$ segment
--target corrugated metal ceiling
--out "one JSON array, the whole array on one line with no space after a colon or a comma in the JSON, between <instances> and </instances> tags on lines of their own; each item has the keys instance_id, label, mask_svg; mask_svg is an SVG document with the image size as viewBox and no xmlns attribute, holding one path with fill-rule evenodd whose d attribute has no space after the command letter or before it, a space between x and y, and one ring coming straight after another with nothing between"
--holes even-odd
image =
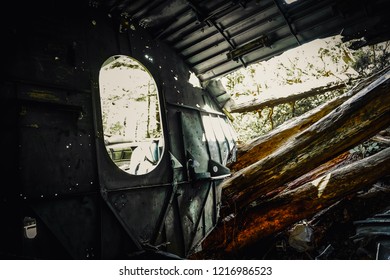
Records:
<instances>
[{"instance_id":1,"label":"corrugated metal ceiling","mask_svg":"<svg viewBox=\"0 0 390 280\"><path fill-rule=\"evenodd\" d=\"M390 7L390 0L299 0L295 1L291 0L215 0L211 1L195 0L106 0L104 6L127 17L133 22L142 26L150 31L154 37L164 41L171 46L186 62L202 82L218 77L255 62L266 60L287 50L318 38L322 38L337 34L343 34L347 40L365 36L365 44L390 39L390 21L388 14Z\"/></svg>"}]
</instances>

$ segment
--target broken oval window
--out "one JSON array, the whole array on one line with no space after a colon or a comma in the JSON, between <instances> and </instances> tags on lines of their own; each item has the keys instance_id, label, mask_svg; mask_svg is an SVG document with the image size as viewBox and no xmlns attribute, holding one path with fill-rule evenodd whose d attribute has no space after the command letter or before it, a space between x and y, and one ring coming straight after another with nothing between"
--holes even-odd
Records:
<instances>
[{"instance_id":1,"label":"broken oval window","mask_svg":"<svg viewBox=\"0 0 390 280\"><path fill-rule=\"evenodd\" d=\"M114 163L121 169L129 174L138 175L146 174L154 169L160 161L163 152L164 144L163 134L161 124L160 106L156 83L148 70L138 61L130 57L129 56L114 56L105 61L100 71L99 78L101 108L104 137L104 141L108 154Z\"/></svg>"}]
</instances>

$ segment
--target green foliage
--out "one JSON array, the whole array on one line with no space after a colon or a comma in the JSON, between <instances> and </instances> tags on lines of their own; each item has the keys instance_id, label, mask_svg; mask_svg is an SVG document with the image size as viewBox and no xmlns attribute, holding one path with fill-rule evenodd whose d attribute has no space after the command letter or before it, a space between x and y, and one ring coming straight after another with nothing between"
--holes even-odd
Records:
<instances>
[{"instance_id":1,"label":"green foliage","mask_svg":"<svg viewBox=\"0 0 390 280\"><path fill-rule=\"evenodd\" d=\"M137 63L133 63L128 61L122 61L118 60L111 63L109 67L105 69L106 71L109 69L119 68L122 69L133 69L145 71L146 70Z\"/></svg>"},{"instance_id":2,"label":"green foliage","mask_svg":"<svg viewBox=\"0 0 390 280\"><path fill-rule=\"evenodd\" d=\"M337 91L326 92L328 93L312 96L298 100L295 104L295 112L294 116L298 116L303 114L307 112L332 99L337 96L341 95L344 91L336 90Z\"/></svg>"},{"instance_id":3,"label":"green foliage","mask_svg":"<svg viewBox=\"0 0 390 280\"><path fill-rule=\"evenodd\" d=\"M124 125L122 125L119 121L115 123L110 126L109 129L108 134L113 135L123 135L124 131Z\"/></svg>"},{"instance_id":4,"label":"green foliage","mask_svg":"<svg viewBox=\"0 0 390 280\"><path fill-rule=\"evenodd\" d=\"M357 146L350 150L350 153L357 155L360 158L364 158L372 155L386 148L387 146L383 144L382 144L369 140Z\"/></svg>"},{"instance_id":5,"label":"green foliage","mask_svg":"<svg viewBox=\"0 0 390 280\"><path fill-rule=\"evenodd\" d=\"M390 65L390 40L376 45L364 47L354 52L355 61L352 63L352 67L362 76L367 76L371 74L379 71Z\"/></svg>"},{"instance_id":6,"label":"green foliage","mask_svg":"<svg viewBox=\"0 0 390 280\"><path fill-rule=\"evenodd\" d=\"M299 48L287 52L280 56L267 61L255 64L226 76L222 81L236 103L243 99L264 98L273 89L277 89L272 92L278 92L284 89L294 94L294 85L300 85L313 84L312 88L321 86L348 83L353 79L357 79L366 76L382 69L390 64L390 41L373 46L363 48L357 51L353 51L348 48L349 43L343 43L341 37L336 37L315 41L312 45L307 44L306 48ZM316 95L301 99L291 104L284 104L264 109L260 112L240 113L231 114L234 118L233 125L240 141L245 142L266 133L282 124L286 121L302 114L345 92L348 88Z\"/></svg>"},{"instance_id":7,"label":"green foliage","mask_svg":"<svg viewBox=\"0 0 390 280\"><path fill-rule=\"evenodd\" d=\"M242 142L246 142L252 139L264 134L281 125L285 122L292 118L303 114L310 110L339 95L343 92L341 91L335 91L324 94L322 94L302 99L296 102L294 106L291 104L282 104L275 106L272 108L267 108L259 112L237 113L232 114L234 118L233 126L239 138Z\"/></svg>"},{"instance_id":8,"label":"green foliage","mask_svg":"<svg viewBox=\"0 0 390 280\"><path fill-rule=\"evenodd\" d=\"M240 72L235 72L237 73L233 75L229 75L226 77L228 81L226 85L226 86L228 90L233 90L237 85L242 83L244 79L244 74Z\"/></svg>"},{"instance_id":9,"label":"green foliage","mask_svg":"<svg viewBox=\"0 0 390 280\"><path fill-rule=\"evenodd\" d=\"M108 137L122 136L128 140L135 141L140 141L152 137L157 138L161 136L160 109L157 88L154 79L146 69L138 61L126 56L121 56L109 59L101 70L100 75L100 93L102 114L103 128L104 135Z\"/></svg>"}]
</instances>

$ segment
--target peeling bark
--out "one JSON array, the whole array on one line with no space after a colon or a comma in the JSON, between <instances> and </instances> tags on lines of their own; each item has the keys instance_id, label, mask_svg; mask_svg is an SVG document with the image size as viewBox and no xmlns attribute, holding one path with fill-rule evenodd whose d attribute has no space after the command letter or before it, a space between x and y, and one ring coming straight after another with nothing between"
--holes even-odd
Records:
<instances>
[{"instance_id":1,"label":"peeling bark","mask_svg":"<svg viewBox=\"0 0 390 280\"><path fill-rule=\"evenodd\" d=\"M351 159L351 155L349 151L343 153L337 157L323 164L309 172L296 179L293 181L289 182L283 186L283 190L285 191L294 189L306 183L314 180L320 177L329 172L349 163Z\"/></svg>"},{"instance_id":2,"label":"peeling bark","mask_svg":"<svg viewBox=\"0 0 390 280\"><path fill-rule=\"evenodd\" d=\"M279 148L295 135L309 127L316 122L336 108L357 92L352 91L348 93L333 99L318 107L296 118L291 119L282 125L262 136L253 140L247 144L241 145L238 147L237 156L237 161L230 164L229 167L232 171L236 171L248 166L271 154L273 152Z\"/></svg>"},{"instance_id":3,"label":"peeling bark","mask_svg":"<svg viewBox=\"0 0 390 280\"><path fill-rule=\"evenodd\" d=\"M381 135L377 135L373 137L372 140L380 143L385 144L390 146L390 137L380 136Z\"/></svg>"},{"instance_id":4,"label":"peeling bark","mask_svg":"<svg viewBox=\"0 0 390 280\"><path fill-rule=\"evenodd\" d=\"M360 82L353 88L342 95L334 98L327 102L313 109L298 117L293 118L268 133L253 140L248 143L239 145L237 153L237 161L232 163L228 166L233 172L237 171L254 163L266 157L285 144L290 139L316 122L328 114L343 103L366 87L381 75L384 72L380 72Z\"/></svg>"},{"instance_id":5,"label":"peeling bark","mask_svg":"<svg viewBox=\"0 0 390 280\"><path fill-rule=\"evenodd\" d=\"M342 198L355 193L365 187L371 185L383 177L389 174L390 166L390 148L388 148L372 156L337 169L317 179L307 183L293 190L285 192L265 201L258 200L244 211L240 211L235 214L234 218L224 219L202 244L204 250L190 257L196 259L221 258L229 258L233 257L235 253L251 246L261 239L285 229L295 223L303 219L310 218L320 211L330 206Z\"/></svg>"},{"instance_id":6,"label":"peeling bark","mask_svg":"<svg viewBox=\"0 0 390 280\"><path fill-rule=\"evenodd\" d=\"M390 125L390 70L380 78L356 94L323 118L285 142L280 148L259 161L238 171L230 178L222 182L223 194L223 200L234 209L243 209L253 201L268 193L275 188L295 179L338 155L375 135L376 133ZM226 211L223 215L229 215Z\"/></svg>"}]
</instances>

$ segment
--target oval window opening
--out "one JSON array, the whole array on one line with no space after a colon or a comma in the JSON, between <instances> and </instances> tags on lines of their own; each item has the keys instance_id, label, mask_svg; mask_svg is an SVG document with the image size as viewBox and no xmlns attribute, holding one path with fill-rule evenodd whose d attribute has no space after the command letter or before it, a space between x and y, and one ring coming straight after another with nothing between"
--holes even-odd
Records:
<instances>
[{"instance_id":1,"label":"oval window opening","mask_svg":"<svg viewBox=\"0 0 390 280\"><path fill-rule=\"evenodd\" d=\"M112 56L103 65L100 71L99 80L104 142L108 153L113 162L121 169L130 174L137 175L145 174L151 171L156 167L160 160L163 152L164 144L163 134L161 124L160 106L156 83L147 69L139 61L127 56Z\"/></svg>"}]
</instances>

